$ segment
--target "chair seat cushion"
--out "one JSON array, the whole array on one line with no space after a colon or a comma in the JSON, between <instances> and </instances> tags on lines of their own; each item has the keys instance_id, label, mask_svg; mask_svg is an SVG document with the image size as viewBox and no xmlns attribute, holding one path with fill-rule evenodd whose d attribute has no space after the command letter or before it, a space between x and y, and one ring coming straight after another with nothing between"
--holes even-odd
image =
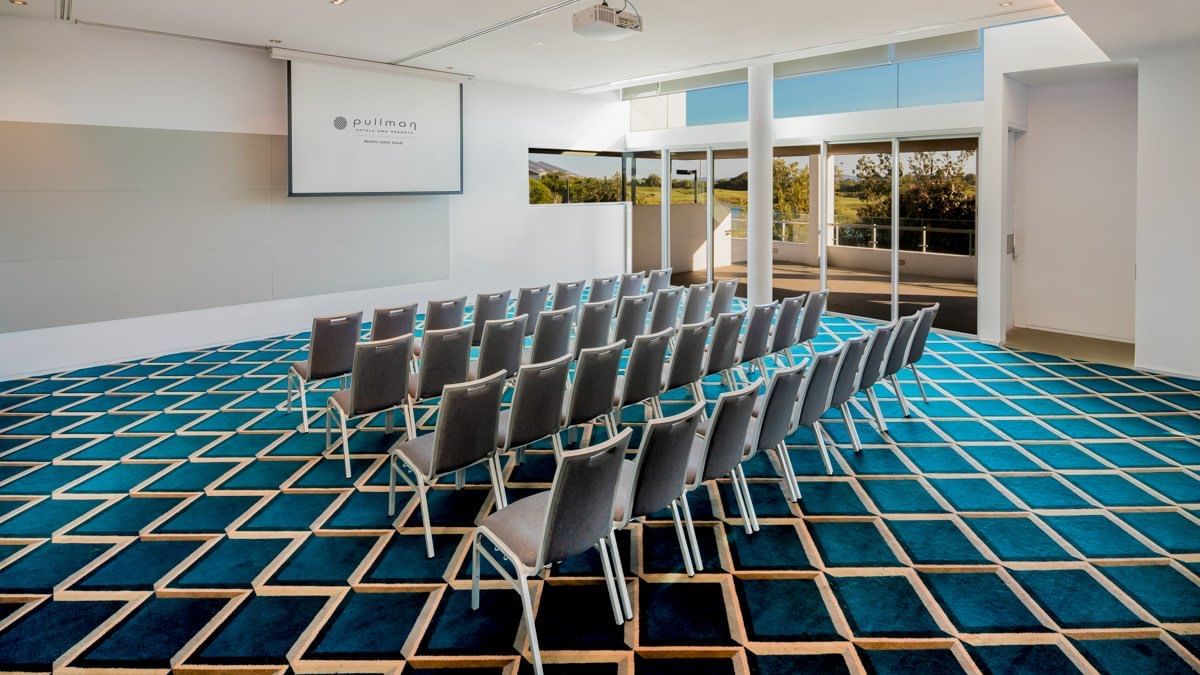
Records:
<instances>
[{"instance_id":1,"label":"chair seat cushion","mask_svg":"<svg viewBox=\"0 0 1200 675\"><path fill-rule=\"evenodd\" d=\"M550 501L551 492L547 490L518 500L486 517L481 524L512 551L525 567L535 567L544 536L546 517Z\"/></svg>"},{"instance_id":2,"label":"chair seat cushion","mask_svg":"<svg viewBox=\"0 0 1200 675\"><path fill-rule=\"evenodd\" d=\"M633 460L623 460L620 473L614 504L613 520L617 523L624 523L627 519L627 512L631 509L632 505L634 482L634 476L636 465Z\"/></svg>"},{"instance_id":3,"label":"chair seat cushion","mask_svg":"<svg viewBox=\"0 0 1200 675\"><path fill-rule=\"evenodd\" d=\"M433 455L436 433L428 433L397 444L391 450L412 468L427 477L431 477Z\"/></svg>"},{"instance_id":4,"label":"chair seat cushion","mask_svg":"<svg viewBox=\"0 0 1200 675\"><path fill-rule=\"evenodd\" d=\"M291 364L291 369L299 375L301 379L308 380L310 371L308 361L299 361Z\"/></svg>"},{"instance_id":5,"label":"chair seat cushion","mask_svg":"<svg viewBox=\"0 0 1200 675\"><path fill-rule=\"evenodd\" d=\"M347 389L336 391L330 398L330 402L338 406L348 416L352 414L353 408L351 390Z\"/></svg>"}]
</instances>

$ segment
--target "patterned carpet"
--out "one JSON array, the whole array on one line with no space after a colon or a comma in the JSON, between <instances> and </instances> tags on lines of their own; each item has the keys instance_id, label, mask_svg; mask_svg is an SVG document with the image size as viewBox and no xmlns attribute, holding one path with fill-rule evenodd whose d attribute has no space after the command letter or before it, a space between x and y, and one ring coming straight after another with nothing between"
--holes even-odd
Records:
<instances>
[{"instance_id":1,"label":"patterned carpet","mask_svg":"<svg viewBox=\"0 0 1200 675\"><path fill-rule=\"evenodd\" d=\"M827 423L839 445L833 477L825 475L812 438L801 431L789 445L804 494L800 506L786 502L765 456L747 466L763 530L747 538L727 483L691 495L706 570L691 580L684 576L673 529L666 516L621 535L637 616L623 627L613 625L597 558L580 558L555 569L535 590L538 629L549 673L583 673L1018 672L1192 673L1200 662L1200 382L1010 351L957 337L933 335L921 370L932 382L929 403L922 403L910 378L903 383L918 412L905 420L894 396L878 387L892 437L874 432L860 400L858 429L868 447L855 456L840 418ZM438 557L426 560L412 492L394 520L386 517L386 446L382 417L364 421L352 433L354 479L343 479L340 456L323 458L323 421L318 414L308 435L297 432L299 413L281 413L287 363L301 359L306 333L0 384L0 667L11 671L62 668L228 669L496 673L530 672L518 596L488 569L480 611L469 609L469 532L492 505L483 469L471 473L465 490L438 489L430 496ZM505 469L514 499L549 485L554 458L545 450ZM865 322L830 316L816 345L824 350L870 326ZM330 387L310 395L318 411Z\"/></svg>"}]
</instances>

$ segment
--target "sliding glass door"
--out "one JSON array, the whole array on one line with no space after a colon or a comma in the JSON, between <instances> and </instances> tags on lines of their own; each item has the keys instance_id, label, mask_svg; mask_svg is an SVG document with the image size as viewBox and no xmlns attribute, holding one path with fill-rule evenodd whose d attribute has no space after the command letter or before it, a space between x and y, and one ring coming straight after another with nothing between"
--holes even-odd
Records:
<instances>
[{"instance_id":1,"label":"sliding glass door","mask_svg":"<svg viewBox=\"0 0 1200 675\"><path fill-rule=\"evenodd\" d=\"M827 286L830 290L828 311L884 320L893 318L892 295L892 164L891 141L829 144L826 164L828 197L831 208L826 209L828 221L824 233L826 254L822 262Z\"/></svg>"}]
</instances>

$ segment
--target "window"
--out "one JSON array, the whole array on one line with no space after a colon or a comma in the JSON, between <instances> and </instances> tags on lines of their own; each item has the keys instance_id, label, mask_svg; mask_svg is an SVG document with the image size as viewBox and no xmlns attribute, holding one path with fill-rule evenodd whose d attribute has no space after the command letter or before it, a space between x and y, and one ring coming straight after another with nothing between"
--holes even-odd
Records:
<instances>
[{"instance_id":1,"label":"window","mask_svg":"<svg viewBox=\"0 0 1200 675\"><path fill-rule=\"evenodd\" d=\"M529 181L529 204L552 204L618 202L625 200L625 186L622 180L624 164L622 153L609 151L601 152L531 148L528 157Z\"/></svg>"},{"instance_id":2,"label":"window","mask_svg":"<svg viewBox=\"0 0 1200 675\"><path fill-rule=\"evenodd\" d=\"M688 91L686 95L686 126L693 126L744 121L748 120L748 83L737 83Z\"/></svg>"}]
</instances>

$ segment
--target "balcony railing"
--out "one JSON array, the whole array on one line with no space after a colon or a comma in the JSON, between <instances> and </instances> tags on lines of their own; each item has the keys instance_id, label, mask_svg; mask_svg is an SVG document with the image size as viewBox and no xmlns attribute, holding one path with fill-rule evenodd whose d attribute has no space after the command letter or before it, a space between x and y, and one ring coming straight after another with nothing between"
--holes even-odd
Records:
<instances>
[{"instance_id":1,"label":"balcony railing","mask_svg":"<svg viewBox=\"0 0 1200 675\"><path fill-rule=\"evenodd\" d=\"M975 256L975 222L970 220L926 219L902 219L900 221L900 250L953 255ZM833 245L890 250L891 223L889 218L879 222L857 223L834 223L830 225ZM773 241L808 243L810 222L807 214L802 214L796 219L776 219L773 224ZM746 238L746 210L736 207L731 210L732 219L730 233L730 238Z\"/></svg>"}]
</instances>

